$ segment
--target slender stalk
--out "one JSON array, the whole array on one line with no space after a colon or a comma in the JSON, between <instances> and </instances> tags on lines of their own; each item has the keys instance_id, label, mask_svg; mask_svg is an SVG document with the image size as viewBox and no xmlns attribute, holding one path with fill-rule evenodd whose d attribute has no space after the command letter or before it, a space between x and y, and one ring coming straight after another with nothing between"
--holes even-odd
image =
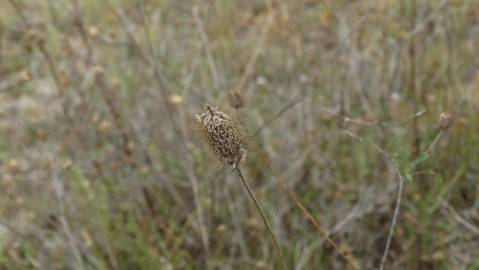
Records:
<instances>
[{"instance_id":1,"label":"slender stalk","mask_svg":"<svg viewBox=\"0 0 479 270\"><path fill-rule=\"evenodd\" d=\"M258 201L251 188L245 179L239 167L240 166L235 166L235 168L239 176L249 195L253 201L256 207L262 218L264 223L268 230L273 240L275 248L276 249L280 259L282 269L285 270L287 269L286 262L278 240L274 234L274 233L271 226L268 221L264 212Z\"/></svg>"},{"instance_id":2,"label":"slender stalk","mask_svg":"<svg viewBox=\"0 0 479 270\"><path fill-rule=\"evenodd\" d=\"M286 192L289 197L295 204L303 213L307 219L311 222L320 234L339 254L347 263L351 269L356 270L359 269L354 262L354 258L352 258L352 255L348 255L343 252L339 246L328 234L317 219L311 213L300 201L291 189L287 185L285 181L277 174L273 170L270 164L264 154L260 152L260 156L263 160L267 166L269 170L273 175L279 184L282 189Z\"/></svg>"},{"instance_id":3,"label":"slender stalk","mask_svg":"<svg viewBox=\"0 0 479 270\"><path fill-rule=\"evenodd\" d=\"M351 269L356 270L359 268L356 266L354 256L351 254L346 254L341 250L339 246L328 234L317 219L310 212L301 202L297 197L294 192L290 189L280 175L276 174L264 153L262 152L260 147L256 144L256 151L266 165L268 169L273 175L280 186L287 194L289 198L293 201L297 208L301 210L306 218L312 223L321 236L325 238L326 240L338 253L347 263ZM256 131L252 137L254 137L260 133L264 127L272 123L276 118L280 116L290 108L296 104L303 97L299 97L298 99L294 101L289 104L284 108L275 116L271 119L266 122L266 124L256 130ZM243 125L244 130L247 131L248 129Z\"/></svg>"},{"instance_id":4,"label":"slender stalk","mask_svg":"<svg viewBox=\"0 0 479 270\"><path fill-rule=\"evenodd\" d=\"M389 231L389 232L385 248L382 256L380 265L379 270L383 270L389 253L390 247L397 223L401 205L403 191L404 189L404 178L401 173L398 167L394 165L394 170L395 170L398 176L399 181L398 185L398 189L397 193L395 211L394 209L393 217Z\"/></svg>"},{"instance_id":5,"label":"slender stalk","mask_svg":"<svg viewBox=\"0 0 479 270\"><path fill-rule=\"evenodd\" d=\"M385 268L385 264L390 250L390 247L397 223L401 205L403 191L404 189L405 180L399 168L394 163L392 158L387 154L383 150L383 152L386 157L391 163L398 177L399 182L398 185L398 189L395 208L387 240L385 248L382 256L380 265L379 270L383 270ZM438 141L442 135L442 131L440 130L432 142L426 150L421 154L429 154ZM370 144L374 146L375 145L367 141Z\"/></svg>"}]
</instances>

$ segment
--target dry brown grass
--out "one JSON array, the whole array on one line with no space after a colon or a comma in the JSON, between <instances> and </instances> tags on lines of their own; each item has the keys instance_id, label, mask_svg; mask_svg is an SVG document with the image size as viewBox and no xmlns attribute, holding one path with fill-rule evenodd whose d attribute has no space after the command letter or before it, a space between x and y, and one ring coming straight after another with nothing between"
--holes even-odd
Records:
<instances>
[{"instance_id":1,"label":"dry brown grass","mask_svg":"<svg viewBox=\"0 0 479 270\"><path fill-rule=\"evenodd\" d=\"M285 260L294 269L346 269L348 261L360 269L478 269L478 216L479 134L478 110L479 98L479 4L477 0L332 1L212 1L110 0L106 1L80 0L38 1L0 0L0 151L1 172L0 269L272 269L277 256L254 205L248 202L234 172L215 163L191 130L190 117L212 103L240 121L248 132L243 139L251 143L241 170L283 248ZM236 145L226 163L239 157ZM322 237L314 220L323 228ZM338 243L336 249L327 242Z\"/></svg>"}]
</instances>

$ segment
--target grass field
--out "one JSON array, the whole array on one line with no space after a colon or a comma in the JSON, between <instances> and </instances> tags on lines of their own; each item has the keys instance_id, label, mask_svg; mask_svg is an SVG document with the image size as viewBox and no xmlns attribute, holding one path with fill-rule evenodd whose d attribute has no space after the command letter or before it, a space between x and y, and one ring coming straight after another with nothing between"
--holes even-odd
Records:
<instances>
[{"instance_id":1,"label":"grass field","mask_svg":"<svg viewBox=\"0 0 479 270\"><path fill-rule=\"evenodd\" d=\"M261 204L284 253L288 269L355 269L394 269L479 269L479 0L298 0L244 1L220 0L172 1L163 0L0 0L0 269L281 269L271 238L235 170L222 164L209 148L193 118L211 104L233 116L249 142L241 169ZM280 186L281 179L340 248L332 247ZM339 253L349 256L350 265Z\"/></svg>"}]
</instances>

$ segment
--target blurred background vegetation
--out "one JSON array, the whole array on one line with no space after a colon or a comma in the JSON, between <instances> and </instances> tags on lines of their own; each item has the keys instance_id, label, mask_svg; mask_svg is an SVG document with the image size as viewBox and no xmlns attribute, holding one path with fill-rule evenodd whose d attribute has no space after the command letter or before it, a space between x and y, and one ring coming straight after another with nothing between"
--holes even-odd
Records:
<instances>
[{"instance_id":1,"label":"blurred background vegetation","mask_svg":"<svg viewBox=\"0 0 479 270\"><path fill-rule=\"evenodd\" d=\"M54 0L0 0L0 195L0 269L280 269L270 238L233 170L218 163L199 137L191 119L209 103L236 116L249 131L250 144L243 170L271 221L291 269L347 269L347 264L313 227L279 187L273 174L282 177L345 252L352 255L359 269L378 269L390 231L394 229L384 269L479 269L479 0L302 0L246 1L208 0L186 1L148 0ZM244 106L234 111L228 98L232 92L244 99ZM400 209L397 203L398 187L403 182ZM399 210L396 225L392 227L395 210Z\"/></svg>"}]
</instances>

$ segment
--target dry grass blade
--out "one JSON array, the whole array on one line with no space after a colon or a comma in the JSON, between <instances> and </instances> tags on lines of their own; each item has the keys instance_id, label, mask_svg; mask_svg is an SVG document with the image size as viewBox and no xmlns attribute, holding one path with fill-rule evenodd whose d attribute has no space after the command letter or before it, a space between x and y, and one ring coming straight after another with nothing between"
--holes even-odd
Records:
<instances>
[{"instance_id":1,"label":"dry grass blade","mask_svg":"<svg viewBox=\"0 0 479 270\"><path fill-rule=\"evenodd\" d=\"M266 165L268 169L273 175L282 189L286 192L288 196L294 203L303 213L307 219L311 222L316 229L327 241L340 255L343 259L347 262L351 269L357 270L358 268L353 257L345 254L340 248L338 244L330 237L326 231L321 225L319 221L312 215L300 201L294 193L288 187L282 177L275 173L267 159L263 153L259 152L261 158Z\"/></svg>"}]
</instances>

